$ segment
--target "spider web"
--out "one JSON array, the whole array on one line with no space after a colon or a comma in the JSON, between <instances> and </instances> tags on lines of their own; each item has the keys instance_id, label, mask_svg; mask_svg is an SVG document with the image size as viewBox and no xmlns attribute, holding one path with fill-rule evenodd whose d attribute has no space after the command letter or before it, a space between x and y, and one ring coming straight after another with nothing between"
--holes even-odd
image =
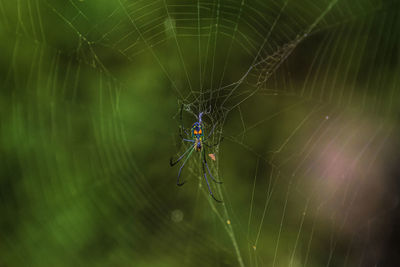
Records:
<instances>
[{"instance_id":1,"label":"spider web","mask_svg":"<svg viewBox=\"0 0 400 267\"><path fill-rule=\"evenodd\" d=\"M361 0L293 1L232 1L226 0L192 1L150 0L128 1L84 1L0 0L2 48L1 81L1 117L2 174L0 195L2 213L1 224L0 265L13 266L32 264L37 265L178 266L375 266L388 263L388 249L385 245L398 197L390 172L397 130L395 126L399 96L398 53L399 5L394 1ZM215 143L223 136L225 141L206 152L216 156L216 161L208 159L212 174L224 185L212 184L212 191L225 202L218 204L210 198L203 176L200 156L193 155L185 166L182 176L188 183L178 189L175 184L177 169L169 169L168 157L179 155L188 148L178 137L180 105L184 105L183 124L187 128L195 121L197 113L204 112L206 135L215 127L210 143Z\"/></svg>"}]
</instances>

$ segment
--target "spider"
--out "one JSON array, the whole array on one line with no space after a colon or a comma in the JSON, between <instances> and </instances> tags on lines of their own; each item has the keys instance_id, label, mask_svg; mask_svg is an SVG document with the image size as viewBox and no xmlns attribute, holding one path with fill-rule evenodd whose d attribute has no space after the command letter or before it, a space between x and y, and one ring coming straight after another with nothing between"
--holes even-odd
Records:
<instances>
[{"instance_id":1,"label":"spider","mask_svg":"<svg viewBox=\"0 0 400 267\"><path fill-rule=\"evenodd\" d=\"M174 162L171 156L170 161L170 165L171 167L175 165L179 162L185 157L183 163L179 169L177 180L177 185L181 186L186 182L180 182L180 178L181 172L184 166L194 151L198 152L203 153L202 168L204 177L207 184L208 189L209 193L214 200L218 202L223 202L215 197L211 189L209 182L207 178L207 174L205 169L207 168L208 173L211 178L214 182L218 184L222 184L223 183L215 179L212 175L207 163L206 157L205 146L209 148L213 147L219 144L223 140L223 136L216 144L209 145L206 141L212 134L215 128L215 124L208 135L208 136L204 138L204 133L202 120L203 112L198 115L198 121L194 122L192 126L190 131L190 135L191 139L187 139L182 136L182 129L184 129L186 134L189 135L187 131L183 126L182 121L182 116L183 104L180 111L180 122L181 126L179 135L183 141L191 143L188 149Z\"/></svg>"}]
</instances>

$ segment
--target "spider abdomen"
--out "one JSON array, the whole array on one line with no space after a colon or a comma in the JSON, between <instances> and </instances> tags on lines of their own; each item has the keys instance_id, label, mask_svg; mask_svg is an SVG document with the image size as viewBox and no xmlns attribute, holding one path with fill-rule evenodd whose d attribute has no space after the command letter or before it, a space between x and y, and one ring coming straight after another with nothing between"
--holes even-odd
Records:
<instances>
[{"instance_id":1,"label":"spider abdomen","mask_svg":"<svg viewBox=\"0 0 400 267\"><path fill-rule=\"evenodd\" d=\"M191 131L191 135L193 139L197 139L198 140L204 136L203 129L202 131L202 126L199 122L195 122L192 126Z\"/></svg>"}]
</instances>

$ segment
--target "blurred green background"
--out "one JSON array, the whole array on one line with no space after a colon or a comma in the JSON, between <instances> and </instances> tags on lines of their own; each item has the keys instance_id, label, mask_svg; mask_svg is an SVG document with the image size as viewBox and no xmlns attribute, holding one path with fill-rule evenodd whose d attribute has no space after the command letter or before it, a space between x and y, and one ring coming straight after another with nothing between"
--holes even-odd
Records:
<instances>
[{"instance_id":1,"label":"blurred green background","mask_svg":"<svg viewBox=\"0 0 400 267\"><path fill-rule=\"evenodd\" d=\"M143 0L138 1L38 0L0 1L0 266L396 266L390 241L398 202L398 183L395 178L398 146L400 5L395 1L362 0L242 1L220 0L197 1ZM205 112L205 130L208 134L214 126L213 143L223 136L225 141L206 152L215 154L217 160L207 159L212 172L224 185L212 184L212 190L223 203L214 202L208 194L198 153L194 153L183 170L182 177L187 183L182 187L175 186L179 166L169 167L169 157L177 158L189 146L179 138L181 104L184 127L189 128L200 112Z\"/></svg>"}]
</instances>

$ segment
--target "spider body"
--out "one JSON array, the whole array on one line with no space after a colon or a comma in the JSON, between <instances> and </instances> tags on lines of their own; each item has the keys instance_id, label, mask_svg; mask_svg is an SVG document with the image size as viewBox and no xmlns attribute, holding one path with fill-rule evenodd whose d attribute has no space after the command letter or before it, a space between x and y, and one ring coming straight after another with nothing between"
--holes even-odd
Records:
<instances>
[{"instance_id":1,"label":"spider body","mask_svg":"<svg viewBox=\"0 0 400 267\"><path fill-rule=\"evenodd\" d=\"M202 126L199 122L195 122L192 126L191 131L191 136L194 142L194 149L199 152L202 150L202 139L204 136L203 129L202 131Z\"/></svg>"},{"instance_id":2,"label":"spider body","mask_svg":"<svg viewBox=\"0 0 400 267\"><path fill-rule=\"evenodd\" d=\"M206 169L207 169L209 176L216 183L223 183L216 180L212 175L207 163L206 157L205 146L210 148L219 144L219 143L224 138L222 138L216 143L212 145L207 144L206 141L211 135L215 128L215 124L208 135L209 136L204 137L203 123L202 121L203 111L198 116L198 121L194 122L190 130L190 137L192 139L187 139L182 136L182 130L184 130L189 137L189 133L185 129L182 124L182 116L183 104L180 112L180 117L181 127L180 136L183 141L193 143L174 163L171 157L170 162L170 166L174 166L176 164L181 160L185 158L179 170L177 180L177 185L181 186L186 182L180 182L180 178L181 172L184 166L194 151L201 152L203 153L202 166L203 174L210 194L215 201L222 202L215 198L212 192L207 176Z\"/></svg>"}]
</instances>

